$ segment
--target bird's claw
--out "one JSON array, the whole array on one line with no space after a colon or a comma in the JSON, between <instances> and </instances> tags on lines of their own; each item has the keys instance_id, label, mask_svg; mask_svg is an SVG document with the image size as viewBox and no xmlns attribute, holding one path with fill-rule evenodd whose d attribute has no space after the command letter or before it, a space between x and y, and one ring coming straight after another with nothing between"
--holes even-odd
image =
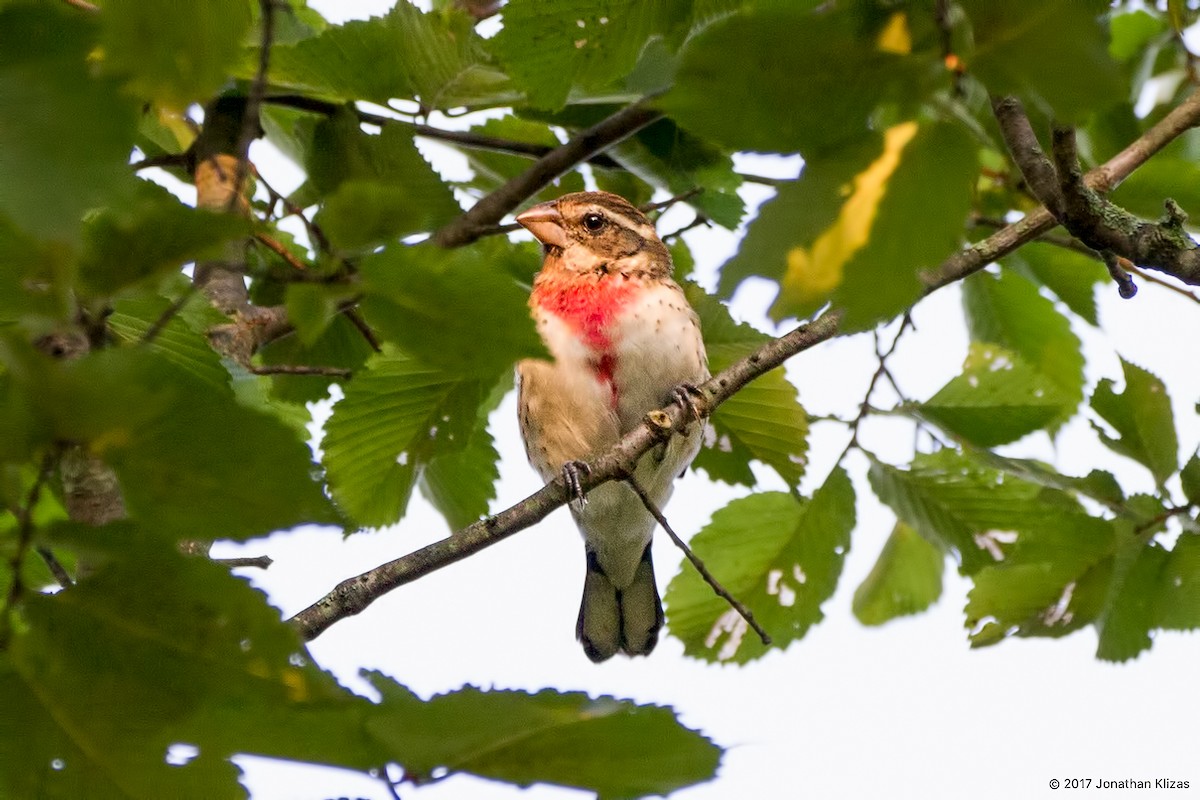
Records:
<instances>
[{"instance_id":1,"label":"bird's claw","mask_svg":"<svg viewBox=\"0 0 1200 800\"><path fill-rule=\"evenodd\" d=\"M581 474L590 474L590 467L584 461L567 461L562 468L562 476L570 499L578 504L580 510L587 505L586 495L582 487L580 478Z\"/></svg>"},{"instance_id":2,"label":"bird's claw","mask_svg":"<svg viewBox=\"0 0 1200 800\"><path fill-rule=\"evenodd\" d=\"M688 382L683 382L672 389L672 400L685 412L690 413L694 421L700 421L702 416L696 404L696 399L704 396L698 385Z\"/></svg>"}]
</instances>

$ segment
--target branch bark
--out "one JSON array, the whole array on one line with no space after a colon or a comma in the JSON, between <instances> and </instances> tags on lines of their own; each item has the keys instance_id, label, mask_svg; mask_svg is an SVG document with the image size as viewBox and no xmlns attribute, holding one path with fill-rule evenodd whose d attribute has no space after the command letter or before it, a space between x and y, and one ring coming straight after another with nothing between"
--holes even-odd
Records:
<instances>
[{"instance_id":1,"label":"branch bark","mask_svg":"<svg viewBox=\"0 0 1200 800\"><path fill-rule=\"evenodd\" d=\"M542 520L573 497L559 477L535 493L506 510L467 526L449 537L342 582L314 604L296 614L291 620L306 641L314 638L337 621L359 613L389 591L482 550ZM706 416L755 378L784 363L788 358L836 335L842 312L832 311L764 345L704 383L695 398L698 413ZM620 480L630 473L640 456L693 421L691 413L674 404L652 414L608 452L590 462L587 470L581 470L580 481L584 492L609 480Z\"/></svg>"},{"instance_id":2,"label":"branch bark","mask_svg":"<svg viewBox=\"0 0 1200 800\"><path fill-rule=\"evenodd\" d=\"M962 279L1011 253L1021 246L1051 230L1057 223L1052 214L1044 206L1031 212L1021 219L981 241L956 253L935 269L921 275L927 293ZM1181 134L1200 123L1200 87L1137 139L1104 164L1089 171L1084 177L1084 184L1100 194L1109 193L1134 171Z\"/></svg>"}]
</instances>

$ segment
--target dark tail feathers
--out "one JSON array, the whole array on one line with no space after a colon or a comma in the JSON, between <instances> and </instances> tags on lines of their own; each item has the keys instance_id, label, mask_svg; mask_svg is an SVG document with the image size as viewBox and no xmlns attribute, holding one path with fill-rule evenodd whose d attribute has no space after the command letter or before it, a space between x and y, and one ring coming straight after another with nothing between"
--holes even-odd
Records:
<instances>
[{"instance_id":1,"label":"dark tail feathers","mask_svg":"<svg viewBox=\"0 0 1200 800\"><path fill-rule=\"evenodd\" d=\"M592 662L603 662L619 651L631 656L649 654L657 643L659 632L664 622L664 616L655 580L650 548L648 543L630 585L622 589L615 588L598 563L594 553L587 552L587 570L582 601L577 624L577 638L582 642L585 653Z\"/></svg>"}]
</instances>

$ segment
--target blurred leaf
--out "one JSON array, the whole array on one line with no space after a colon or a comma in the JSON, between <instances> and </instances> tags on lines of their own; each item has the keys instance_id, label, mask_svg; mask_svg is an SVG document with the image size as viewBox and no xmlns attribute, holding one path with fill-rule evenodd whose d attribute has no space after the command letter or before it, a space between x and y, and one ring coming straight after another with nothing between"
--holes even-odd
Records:
<instances>
[{"instance_id":1,"label":"blurred leaf","mask_svg":"<svg viewBox=\"0 0 1200 800\"><path fill-rule=\"evenodd\" d=\"M68 238L77 230L82 212L130 188L133 180L127 166L137 123L134 101L121 96L114 82L93 78L85 59L94 46L92 21L76 10L51 4L19 5L0 10L0 207L17 225L35 235Z\"/></svg>"},{"instance_id":2,"label":"blurred leaf","mask_svg":"<svg viewBox=\"0 0 1200 800\"><path fill-rule=\"evenodd\" d=\"M905 123L888 130L879 149L869 154L860 147L807 163L798 181L785 185L754 221L737 255L722 267L721 292L730 295L736 283L753 274L779 281L782 290L769 312L774 319L809 316L828 301L847 310L841 326L846 331L863 329L899 313L917 299L923 291L918 272L936 266L959 246L977 168L974 151L962 131L942 123L918 128L915 123ZM940 187L934 200L927 192L931 179Z\"/></svg>"},{"instance_id":3,"label":"blurred leaf","mask_svg":"<svg viewBox=\"0 0 1200 800\"><path fill-rule=\"evenodd\" d=\"M360 768L382 761L383 753L363 737L363 720L370 703L341 689L333 679L306 661L298 636L260 594L208 559L183 557L157 530L124 523L98 528L63 523L52 532L58 546L105 552L109 558L93 575L57 595L29 595L23 604L24 624L12 644L3 687L6 713L0 723L0 751L28 756L21 759L0 758L0 779L36 786L35 796L69 796L72 786L84 786L81 797L240 797L234 772L220 765L224 758L243 752L314 760ZM182 768L163 763L169 745L186 741L198 749L202 757ZM22 732L2 729L9 724L23 724Z\"/></svg>"},{"instance_id":4,"label":"blurred leaf","mask_svg":"<svg viewBox=\"0 0 1200 800\"><path fill-rule=\"evenodd\" d=\"M1194 505L1200 504L1200 453L1194 453L1183 467L1180 474L1182 489L1187 501Z\"/></svg>"},{"instance_id":5,"label":"blurred leaf","mask_svg":"<svg viewBox=\"0 0 1200 800\"><path fill-rule=\"evenodd\" d=\"M191 328L180 315L175 315L161 329L148 347L168 361L219 393L229 393L230 374L204 335ZM168 310L172 303L164 298L139 293L117 301L107 323L117 340L127 345L141 343L149 330ZM202 295L194 298L194 303L207 304Z\"/></svg>"},{"instance_id":6,"label":"blurred leaf","mask_svg":"<svg viewBox=\"0 0 1200 800\"><path fill-rule=\"evenodd\" d=\"M1115 452L1133 459L1147 467L1160 485L1178 468L1178 443L1170 401L1165 385L1155 375L1121 359L1125 380L1125 391L1119 395L1113 391L1114 383L1108 379L1101 380L1091 398L1091 406L1101 418L1110 425L1117 435L1112 436L1094 422L1093 426L1102 442Z\"/></svg>"},{"instance_id":7,"label":"blurred leaf","mask_svg":"<svg viewBox=\"0 0 1200 800\"><path fill-rule=\"evenodd\" d=\"M809 628L823 618L821 607L836 588L855 521L855 498L852 483L838 467L808 501L783 492L763 492L735 500L714 514L711 522L693 538L690 546L731 594L747 605L774 640L773 647L783 648L803 637ZM709 661L744 664L765 654L768 650L740 616L702 580L687 563L669 585L666 596L670 632L685 644L685 654Z\"/></svg>"},{"instance_id":8,"label":"blurred leaf","mask_svg":"<svg viewBox=\"0 0 1200 800\"><path fill-rule=\"evenodd\" d=\"M493 376L523 357L543 357L547 356L528 310L528 290L515 282L503 262L526 259L527 250L512 247L505 239L495 238L468 248L446 250L430 244L411 246L395 245L363 259L359 271L368 294L362 305L364 315L381 334L427 364L455 371Z\"/></svg>"},{"instance_id":9,"label":"blurred leaf","mask_svg":"<svg viewBox=\"0 0 1200 800\"><path fill-rule=\"evenodd\" d=\"M288 319L296 328L296 335L303 346L310 348L323 334L338 312L338 293L329 291L328 287L317 284L300 282L288 284L286 288L286 304Z\"/></svg>"},{"instance_id":10,"label":"blurred leaf","mask_svg":"<svg viewBox=\"0 0 1200 800\"><path fill-rule=\"evenodd\" d=\"M672 120L662 119L609 149L608 153L625 168L643 180L678 195L700 187L701 193L688 199L687 203L721 226L731 230L736 228L744 212L744 203L736 192L742 181L734 171L731 157L714 146L682 130Z\"/></svg>"},{"instance_id":11,"label":"blurred leaf","mask_svg":"<svg viewBox=\"0 0 1200 800\"><path fill-rule=\"evenodd\" d=\"M1110 8L1108 0L1080 0L1076 2L1048 3L1037 0L1010 0L1001 4L985 0L963 0L962 7L970 18L974 35L975 51L967 57L967 70L982 81L992 95L1017 94L1043 113L1068 121L1078 121L1085 115L1127 96L1120 71L1109 54L1104 19Z\"/></svg>"},{"instance_id":12,"label":"blurred leaf","mask_svg":"<svg viewBox=\"0 0 1200 800\"><path fill-rule=\"evenodd\" d=\"M1106 606L1097 626L1099 636L1097 658L1107 661L1127 661L1152 646L1151 632L1156 626L1156 602L1171 555L1156 542L1146 543L1130 534L1118 550L1115 569Z\"/></svg>"},{"instance_id":13,"label":"blurred leaf","mask_svg":"<svg viewBox=\"0 0 1200 800\"><path fill-rule=\"evenodd\" d=\"M1002 270L998 276L984 272L977 273L963 282L963 301L967 316L969 331L973 340L994 343L1014 352L1056 386L1067 403L1060 422L1070 418L1082 397L1084 377L1082 351L1080 341L1071 330L1068 320L1057 311L1051 301L1041 296L1029 281L1007 270Z\"/></svg>"},{"instance_id":14,"label":"blurred leaf","mask_svg":"<svg viewBox=\"0 0 1200 800\"><path fill-rule=\"evenodd\" d=\"M883 103L895 103L904 115L921 100L925 75L937 59L932 50L916 54L900 54L861 28L861 18L855 10L835 8L809 13L807 8L792 6L781 10L751 10L720 20L693 37L684 49L674 88L661 102L670 115L688 130L737 150L803 153L807 159L862 135L871 114Z\"/></svg>"},{"instance_id":15,"label":"blurred leaf","mask_svg":"<svg viewBox=\"0 0 1200 800\"><path fill-rule=\"evenodd\" d=\"M1006 267L1013 268L1028 279L1049 289L1072 311L1094 326L1099 325L1095 295L1096 284L1106 284L1110 279L1106 269L1100 262L1083 254L1052 245L1035 241L1024 245L1004 262Z\"/></svg>"},{"instance_id":16,"label":"blurred leaf","mask_svg":"<svg viewBox=\"0 0 1200 800\"><path fill-rule=\"evenodd\" d=\"M106 72L126 79L131 93L181 111L193 102L205 102L226 83L231 65L242 52L243 41L251 25L250 4L242 0L208 0L204 2L179 4L170 0L105 0L100 20L102 33L103 63Z\"/></svg>"},{"instance_id":17,"label":"blurred leaf","mask_svg":"<svg viewBox=\"0 0 1200 800\"><path fill-rule=\"evenodd\" d=\"M1165 564L1157 591L1157 617L1162 628L1169 630L1194 630L1200 627L1200 534L1186 533L1179 536Z\"/></svg>"},{"instance_id":18,"label":"blurred leaf","mask_svg":"<svg viewBox=\"0 0 1200 800\"><path fill-rule=\"evenodd\" d=\"M372 720L371 733L388 746L408 774L424 780L440 769L473 774L526 787L538 782L586 790L605 800L661 795L714 778L722 751L704 736L681 725L670 708L635 704L605 696L593 699L582 693L486 691L468 687L423 702L408 690L376 672L366 674L383 699Z\"/></svg>"},{"instance_id":19,"label":"blurred leaf","mask_svg":"<svg viewBox=\"0 0 1200 800\"><path fill-rule=\"evenodd\" d=\"M893 619L922 612L933 604L941 595L945 556L943 551L926 540L911 527L902 522L897 522L870 572L854 593L852 609L855 616L863 625L880 625Z\"/></svg>"},{"instance_id":20,"label":"blurred leaf","mask_svg":"<svg viewBox=\"0 0 1200 800\"><path fill-rule=\"evenodd\" d=\"M138 181L133 197L88 218L84 226L83 247L78 268L81 288L91 295L112 295L143 280L178 271L187 262L215 254L222 243L249 234L249 222L233 215L214 213L185 206L166 190L149 181Z\"/></svg>"},{"instance_id":21,"label":"blurred leaf","mask_svg":"<svg viewBox=\"0 0 1200 800\"><path fill-rule=\"evenodd\" d=\"M1141 53L1151 39L1163 33L1167 28L1163 19L1142 9L1126 10L1122 13L1113 13L1109 24L1111 37L1109 51L1113 58L1119 61L1128 61Z\"/></svg>"},{"instance_id":22,"label":"blurred leaf","mask_svg":"<svg viewBox=\"0 0 1200 800\"><path fill-rule=\"evenodd\" d=\"M175 365L181 358L150 349L123 348L98 351L70 362L57 361L20 346L18 342L0 340L0 358L12 371L16 414L27 421L21 432L30 442L77 442L116 471L131 518L181 537L218 537L239 540L308 522L334 523L337 518L312 475L309 449L296 435L273 418L238 405L227 386L216 386L195 370Z\"/></svg>"},{"instance_id":23,"label":"blurred leaf","mask_svg":"<svg viewBox=\"0 0 1200 800\"><path fill-rule=\"evenodd\" d=\"M1164 215L1164 201L1169 198L1175 200L1185 209L1200 209L1200 166L1191 159L1172 154L1163 155L1149 161L1129 176L1112 195L1113 202L1144 218L1156 220Z\"/></svg>"},{"instance_id":24,"label":"blurred leaf","mask_svg":"<svg viewBox=\"0 0 1200 800\"><path fill-rule=\"evenodd\" d=\"M532 158L482 149L463 147L462 151L475 176L465 185L484 193L493 191L510 179L527 170L533 162ZM549 126L542 123L511 116L498 119L491 119L470 129L471 133L499 138L516 142L554 147L562 144ZM585 187L582 175L575 169L561 176L529 199L529 204L551 200L570 192L583 191Z\"/></svg>"},{"instance_id":25,"label":"blurred leaf","mask_svg":"<svg viewBox=\"0 0 1200 800\"><path fill-rule=\"evenodd\" d=\"M807 465L808 416L799 403L795 387L788 381L785 370L781 367L760 376L720 406L710 417L704 446L694 463L695 468L703 469L714 479L751 486L756 483L748 462L753 459L770 466L792 487L798 486ZM711 371L714 375L756 349L769 338L749 325L735 322L724 305L690 282L684 289L689 302L699 315Z\"/></svg>"},{"instance_id":26,"label":"blurred leaf","mask_svg":"<svg viewBox=\"0 0 1200 800\"><path fill-rule=\"evenodd\" d=\"M271 84L346 101L365 100L385 105L393 98L415 99L428 109L449 109L453 107L506 104L518 99L508 78L491 64L482 39L473 31L473 21L461 12L423 13L409 2L397 2L387 15L329 27L319 35L291 46L272 49ZM239 72L246 79L253 74L253 64L247 61Z\"/></svg>"},{"instance_id":27,"label":"blurred leaf","mask_svg":"<svg viewBox=\"0 0 1200 800\"><path fill-rule=\"evenodd\" d=\"M0 321L8 322L39 317L54 319L67 319L74 312L75 300L72 288L74 282L72 254L67 248L41 241L20 229L0 212Z\"/></svg>"},{"instance_id":28,"label":"blurred leaf","mask_svg":"<svg viewBox=\"0 0 1200 800\"><path fill-rule=\"evenodd\" d=\"M594 89L611 86L631 72L646 42L652 35L664 33L678 23L690 4L683 0L647 3L635 0L509 0L502 10L504 27L489 43L492 50L520 87L526 90L526 101L535 108L553 110L565 105L573 86Z\"/></svg>"},{"instance_id":29,"label":"blurred leaf","mask_svg":"<svg viewBox=\"0 0 1200 800\"><path fill-rule=\"evenodd\" d=\"M927 401L919 406L919 413L944 429L961 437L980 447L991 447L1012 442L1042 427L1072 409L1069 402L1056 385L1028 365L1018 356L995 345L972 342L962 374L954 378Z\"/></svg>"},{"instance_id":30,"label":"blurred leaf","mask_svg":"<svg viewBox=\"0 0 1200 800\"><path fill-rule=\"evenodd\" d=\"M315 219L335 246L357 249L419 231L431 230L462 212L449 189L418 152L409 133L398 126L386 126L377 136L362 132L352 111L344 109L334 117L319 123L315 129L308 164L309 179L328 198Z\"/></svg>"},{"instance_id":31,"label":"blurred leaf","mask_svg":"<svg viewBox=\"0 0 1200 800\"><path fill-rule=\"evenodd\" d=\"M345 397L335 405L322 444L329 486L335 500L359 524L366 527L392 524L403 516L414 482L431 460L468 448L486 387L479 380L425 365L389 347L367 361L366 368L359 371L345 389Z\"/></svg>"}]
</instances>

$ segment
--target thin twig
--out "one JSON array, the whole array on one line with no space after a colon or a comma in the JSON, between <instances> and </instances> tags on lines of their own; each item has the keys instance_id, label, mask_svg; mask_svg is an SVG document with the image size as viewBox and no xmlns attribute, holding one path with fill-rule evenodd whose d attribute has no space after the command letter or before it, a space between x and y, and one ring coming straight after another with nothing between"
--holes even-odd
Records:
<instances>
[{"instance_id":1,"label":"thin twig","mask_svg":"<svg viewBox=\"0 0 1200 800\"><path fill-rule=\"evenodd\" d=\"M412 129L415 135L466 147L533 158L542 158L554 150L556 146L530 143L481 134L470 131L452 131L393 117L374 114L355 107L351 107L360 122L382 127L390 125L402 125ZM347 106L336 103L298 95L276 95L263 98L266 103L331 116ZM621 169L621 165L607 155L598 154L587 158L587 164L606 169Z\"/></svg>"},{"instance_id":2,"label":"thin twig","mask_svg":"<svg viewBox=\"0 0 1200 800\"><path fill-rule=\"evenodd\" d=\"M212 562L231 568L254 568L267 569L272 565L273 561L269 556L263 555L264 556L251 557L213 558Z\"/></svg>"},{"instance_id":3,"label":"thin twig","mask_svg":"<svg viewBox=\"0 0 1200 800\"><path fill-rule=\"evenodd\" d=\"M50 549L43 546L39 546L35 549L41 557L61 588L68 588L73 585L74 581L70 575Z\"/></svg>"},{"instance_id":4,"label":"thin twig","mask_svg":"<svg viewBox=\"0 0 1200 800\"><path fill-rule=\"evenodd\" d=\"M164 168L169 167L178 167L185 168L189 165L190 156L187 152L175 154L168 153L150 157L141 160L130 164L130 168L134 171L138 171L149 168L156 167Z\"/></svg>"},{"instance_id":5,"label":"thin twig","mask_svg":"<svg viewBox=\"0 0 1200 800\"><path fill-rule=\"evenodd\" d=\"M1200 297L1184 288L1173 283L1150 272L1143 270L1130 262L1125 262L1124 267L1126 270L1135 274L1145 281L1159 285L1186 298L1191 301L1200 304Z\"/></svg>"},{"instance_id":6,"label":"thin twig","mask_svg":"<svg viewBox=\"0 0 1200 800\"><path fill-rule=\"evenodd\" d=\"M704 226L706 227L711 225L711 220L702 214L696 214L693 220L672 231L662 235L660 238L665 242L679 237L684 233L693 229Z\"/></svg>"},{"instance_id":7,"label":"thin twig","mask_svg":"<svg viewBox=\"0 0 1200 800\"><path fill-rule=\"evenodd\" d=\"M249 367L249 371L253 374L262 376L279 374L286 375L305 375L350 378L353 372L349 369L329 366L294 365L275 364L277 365L261 365Z\"/></svg>"},{"instance_id":8,"label":"thin twig","mask_svg":"<svg viewBox=\"0 0 1200 800\"><path fill-rule=\"evenodd\" d=\"M100 8L87 0L64 0L67 4L78 9L92 13L99 12Z\"/></svg>"},{"instance_id":9,"label":"thin twig","mask_svg":"<svg viewBox=\"0 0 1200 800\"><path fill-rule=\"evenodd\" d=\"M274 35L274 12L275 0L259 0L261 35L258 66L246 97L242 125L237 144L237 152L238 160L232 192L227 210L231 211L235 209L250 170L249 151L252 142L261 135L260 118L260 109L265 95L270 58Z\"/></svg>"},{"instance_id":10,"label":"thin twig","mask_svg":"<svg viewBox=\"0 0 1200 800\"><path fill-rule=\"evenodd\" d=\"M436 232L433 237L434 242L443 247L450 248L464 246L477 240L482 232L499 223L501 219L554 180L591 156L628 137L662 117L662 112L648 106L651 96L624 108L538 159L527 169L484 197L469 210Z\"/></svg>"},{"instance_id":11,"label":"thin twig","mask_svg":"<svg viewBox=\"0 0 1200 800\"><path fill-rule=\"evenodd\" d=\"M560 476L532 495L509 508L470 525L444 539L339 583L321 599L291 618L305 640L311 640L339 620L363 611L374 601L394 589L483 550L536 523L575 497ZM705 416L755 378L783 364L788 358L836 335L843 313L834 309L776 339L771 340L701 385L693 399L701 416ZM695 421L691 412L675 402L652 414L605 453L591 461L579 478L585 492L603 483L623 478L649 449Z\"/></svg>"},{"instance_id":12,"label":"thin twig","mask_svg":"<svg viewBox=\"0 0 1200 800\"><path fill-rule=\"evenodd\" d=\"M704 187L700 186L696 186L674 196L661 201L646 203L638 208L644 213L648 213L659 210L664 210L680 202L686 201L704 192Z\"/></svg>"},{"instance_id":13,"label":"thin twig","mask_svg":"<svg viewBox=\"0 0 1200 800\"><path fill-rule=\"evenodd\" d=\"M638 496L644 506L694 567L705 582L712 588L715 593L729 604L758 635L763 644L769 646L773 640L764 628L758 623L750 609L733 596L709 571L704 563L673 530L664 516L657 506L632 475L625 476L625 481Z\"/></svg>"},{"instance_id":14,"label":"thin twig","mask_svg":"<svg viewBox=\"0 0 1200 800\"><path fill-rule=\"evenodd\" d=\"M171 303L146 331L141 340L141 344L150 344L165 328L174 317L179 313L200 287L195 282L191 282L179 297Z\"/></svg>"},{"instance_id":15,"label":"thin twig","mask_svg":"<svg viewBox=\"0 0 1200 800\"><path fill-rule=\"evenodd\" d=\"M319 225L311 220L304 214L304 210L275 189L263 179L256 167L254 171L258 183L265 189L273 202L277 201L281 203L290 216L296 216L300 220L306 231L312 244L320 252L330 252L330 246L328 240Z\"/></svg>"},{"instance_id":16,"label":"thin twig","mask_svg":"<svg viewBox=\"0 0 1200 800\"><path fill-rule=\"evenodd\" d=\"M307 271L308 267L287 249L284 245L268 235L264 233L259 232L254 234L254 239L258 242L274 252L282 258L291 266L295 269L302 272Z\"/></svg>"},{"instance_id":17,"label":"thin twig","mask_svg":"<svg viewBox=\"0 0 1200 800\"><path fill-rule=\"evenodd\" d=\"M865 418L875 412L870 401L879 381L886 376L891 380L895 389L895 383L887 368L887 361L895 352L901 339L909 328L913 326L911 311L906 312L894 338L886 351L880 351L878 333L876 333L875 348L878 365L870 380L855 418L849 422L850 438L835 463L840 465L851 450L859 447L858 435L861 424Z\"/></svg>"},{"instance_id":18,"label":"thin twig","mask_svg":"<svg viewBox=\"0 0 1200 800\"><path fill-rule=\"evenodd\" d=\"M346 317L359 332L367 343L371 346L372 350L377 353L382 352L382 344L373 330L361 315L357 308L348 308L343 312Z\"/></svg>"}]
</instances>

